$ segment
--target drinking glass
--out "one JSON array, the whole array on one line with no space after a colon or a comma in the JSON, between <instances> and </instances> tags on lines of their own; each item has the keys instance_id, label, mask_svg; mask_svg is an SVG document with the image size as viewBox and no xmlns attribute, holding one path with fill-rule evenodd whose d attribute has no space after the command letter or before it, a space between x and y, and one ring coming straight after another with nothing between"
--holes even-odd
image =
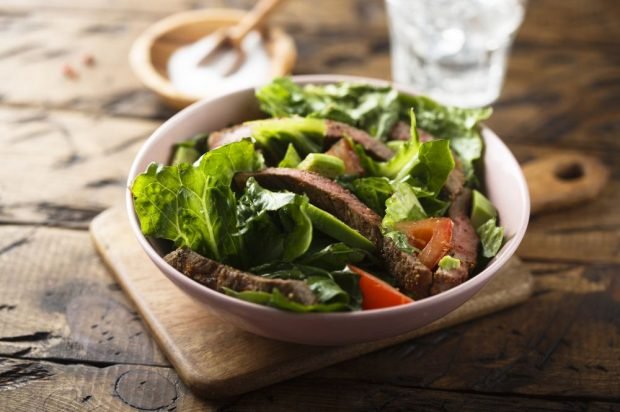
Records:
<instances>
[{"instance_id":1,"label":"drinking glass","mask_svg":"<svg viewBox=\"0 0 620 412\"><path fill-rule=\"evenodd\" d=\"M391 40L392 76L394 81L410 85L420 93L428 95L445 104L467 107L477 107L490 104L499 97L506 70L507 59L513 39L524 17L526 0L386 0Z\"/></svg>"}]
</instances>

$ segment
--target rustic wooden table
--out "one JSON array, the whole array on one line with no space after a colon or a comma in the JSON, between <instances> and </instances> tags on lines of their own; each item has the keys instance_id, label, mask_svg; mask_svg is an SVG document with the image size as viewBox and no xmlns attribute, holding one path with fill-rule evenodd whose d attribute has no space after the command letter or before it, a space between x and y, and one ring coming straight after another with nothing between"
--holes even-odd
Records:
<instances>
[{"instance_id":1,"label":"rustic wooden table","mask_svg":"<svg viewBox=\"0 0 620 412\"><path fill-rule=\"evenodd\" d=\"M0 13L0 411L133 410L246 410L403 410L414 409L479 410L569 409L620 410L620 93L620 3L615 0L531 0L527 17L512 53L506 85L490 124L522 161L557 151L579 151L601 157L612 169L612 181L597 201L569 211L534 218L519 253L536 277L535 295L521 306L252 393L218 402L202 401L188 392L150 337L130 303L102 265L91 244L87 228L94 215L121 200L126 172L135 152L148 134L171 114L131 75L126 58L132 40L151 23L174 11L210 5L249 7L251 0L86 0L1 0ZM389 78L389 43L382 0L301 1L291 0L274 19L294 35L300 52L296 73L344 73ZM64 77L62 67L69 62L80 72L74 80ZM89 68L82 63L84 53L93 53L97 63Z\"/></svg>"}]
</instances>

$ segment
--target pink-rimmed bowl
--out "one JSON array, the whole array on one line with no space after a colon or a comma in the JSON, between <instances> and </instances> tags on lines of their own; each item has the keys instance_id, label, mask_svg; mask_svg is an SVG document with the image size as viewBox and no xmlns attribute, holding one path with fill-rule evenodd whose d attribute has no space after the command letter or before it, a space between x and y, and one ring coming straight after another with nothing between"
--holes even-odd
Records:
<instances>
[{"instance_id":1,"label":"pink-rimmed bowl","mask_svg":"<svg viewBox=\"0 0 620 412\"><path fill-rule=\"evenodd\" d=\"M337 345L367 342L399 335L424 326L450 313L475 295L507 262L516 250L525 233L529 219L530 203L527 185L518 162L499 137L487 127L482 132L485 143L485 178L488 196L497 208L508 240L496 256L483 271L459 286L442 293L411 304L390 308L356 312L320 314L316 313L302 314L292 313L239 300L214 291L188 278L166 263L154 246L141 232L134 208L131 192L127 191L126 204L132 229L145 252L166 277L184 292L223 320L250 332L273 339L311 345ZM213 131L244 121L262 117L252 87L198 102L181 111L158 128L143 145L132 164L128 179L128 188L137 175L144 171L150 162L164 163L168 161L172 145L199 133ZM293 76L293 81L300 84L326 84L344 81L391 86L403 93L415 94L412 90L404 86L370 78L331 75Z\"/></svg>"}]
</instances>

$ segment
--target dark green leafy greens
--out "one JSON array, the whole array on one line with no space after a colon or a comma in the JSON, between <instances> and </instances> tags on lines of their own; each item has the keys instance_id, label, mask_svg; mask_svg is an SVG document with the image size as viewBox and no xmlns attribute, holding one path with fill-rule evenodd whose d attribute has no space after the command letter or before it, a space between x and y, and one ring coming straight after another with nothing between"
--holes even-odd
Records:
<instances>
[{"instance_id":1,"label":"dark green leafy greens","mask_svg":"<svg viewBox=\"0 0 620 412\"><path fill-rule=\"evenodd\" d=\"M329 119L347 123L367 131L375 137L386 138L389 132L398 119L400 106L397 92L389 87L382 87L360 84L343 83L321 86L313 85L301 86L294 84L289 78L280 78L258 90L256 94L262 110L274 117L303 116Z\"/></svg>"},{"instance_id":2,"label":"dark green leafy greens","mask_svg":"<svg viewBox=\"0 0 620 412\"><path fill-rule=\"evenodd\" d=\"M417 198L413 189L409 184L402 182L397 182L393 185L395 188L395 192L386 202L386 212L382 222L384 227L392 231L396 223L403 221L414 221L421 220L427 217L423 208Z\"/></svg>"},{"instance_id":3,"label":"dark green leafy greens","mask_svg":"<svg viewBox=\"0 0 620 412\"><path fill-rule=\"evenodd\" d=\"M142 231L145 235L172 240L177 247L188 247L203 255L224 263L243 261L244 253L241 238L235 235L237 221L235 212L236 208L236 198L230 186L234 173L255 171L263 166L263 160L250 141L240 141L207 153L195 164L181 164L174 166L150 164L145 172L137 177L132 186L135 209L140 221Z\"/></svg>"},{"instance_id":4,"label":"dark green leafy greens","mask_svg":"<svg viewBox=\"0 0 620 412\"><path fill-rule=\"evenodd\" d=\"M480 134L479 123L491 116L492 108L475 108L471 109L445 106L425 96L413 96L402 94L398 97L402 107L401 112L401 118L406 120L410 107L415 111L418 125L422 129L436 137L450 140L451 147L457 154L463 165L466 176L470 181L475 179L475 163L481 158L483 149L483 142Z\"/></svg>"},{"instance_id":5,"label":"dark green leafy greens","mask_svg":"<svg viewBox=\"0 0 620 412\"><path fill-rule=\"evenodd\" d=\"M249 291L237 292L227 289L226 294L245 300L295 312L329 312L345 310L356 310L360 308L361 300L358 284L358 277L349 271L329 271L317 267L287 262L275 262L250 269L252 272L268 278L300 280L305 281L317 297L319 303L312 305L304 305L290 300L276 289L272 292L261 292Z\"/></svg>"},{"instance_id":6,"label":"dark green leafy greens","mask_svg":"<svg viewBox=\"0 0 620 412\"><path fill-rule=\"evenodd\" d=\"M174 166L150 165L145 173L138 176L132 186L135 205L143 233L149 236L172 240L177 247L188 247L207 257L263 276L285 279L305 280L320 302L313 306L293 302L276 290L271 293L227 290L226 293L243 299L298 312L350 310L359 308L357 279L353 274L341 271L347 263L356 263L371 257L371 252L356 247L373 250L371 243L341 221L309 204L306 196L288 192L274 192L261 187L253 178L248 179L242 191L237 195L230 187L235 173L254 171L263 167L263 158L248 139L220 147L205 154L193 164L183 163ZM319 231L336 234L336 239Z\"/></svg>"},{"instance_id":7,"label":"dark green leafy greens","mask_svg":"<svg viewBox=\"0 0 620 412\"><path fill-rule=\"evenodd\" d=\"M290 144L292 144L299 156L304 157L311 153L321 152L322 150L326 126L324 121L320 119L295 117L296 118L276 119L268 119L251 121L245 123L251 130L252 137L263 151L267 157L273 161L279 161L283 159L288 150Z\"/></svg>"},{"instance_id":8,"label":"dark green leafy greens","mask_svg":"<svg viewBox=\"0 0 620 412\"><path fill-rule=\"evenodd\" d=\"M394 192L394 190L388 178L384 177L368 177L355 179L349 183L343 184L356 195L359 199L369 207L382 216L385 214L386 202Z\"/></svg>"},{"instance_id":9,"label":"dark green leafy greens","mask_svg":"<svg viewBox=\"0 0 620 412\"><path fill-rule=\"evenodd\" d=\"M278 163L278 167L285 168L296 168L301 162L301 158L297 152L294 145L291 143L289 143L288 147L283 159Z\"/></svg>"},{"instance_id":10,"label":"dark green leafy greens","mask_svg":"<svg viewBox=\"0 0 620 412\"><path fill-rule=\"evenodd\" d=\"M497 225L496 219L490 219L479 227L477 230L477 234L479 235L482 247L483 257L490 258L496 255L502 245L504 236L504 229Z\"/></svg>"},{"instance_id":11,"label":"dark green leafy greens","mask_svg":"<svg viewBox=\"0 0 620 412\"><path fill-rule=\"evenodd\" d=\"M273 192L265 189L258 185L254 178L250 178L247 182L244 194L239 198L237 208L237 234L242 240L246 251L251 265L257 265L276 260L291 261L305 253L308 249L312 240L312 224L307 212L308 198L289 192Z\"/></svg>"}]
</instances>

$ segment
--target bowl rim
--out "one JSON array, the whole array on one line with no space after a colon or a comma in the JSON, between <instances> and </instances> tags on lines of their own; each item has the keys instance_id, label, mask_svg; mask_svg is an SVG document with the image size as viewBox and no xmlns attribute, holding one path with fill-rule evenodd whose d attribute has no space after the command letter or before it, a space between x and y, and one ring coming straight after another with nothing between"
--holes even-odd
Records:
<instances>
[{"instance_id":1,"label":"bowl rim","mask_svg":"<svg viewBox=\"0 0 620 412\"><path fill-rule=\"evenodd\" d=\"M216 291L189 278L168 264L155 250L141 231L134 207L131 185L136 176L143 172L141 165L160 139L176 128L178 124L195 113L201 111L204 106L234 94L246 93L261 86L241 88L230 92L200 100L180 111L167 120L156 129L143 144L133 161L128 175L126 197L126 207L131 227L139 243L163 274L185 289L198 289L204 295L223 304L236 306L240 309L246 309L268 315L306 321L337 320L366 318L370 319L393 315L397 316L412 311L423 311L448 302L454 297L465 293L472 288L478 291L502 267L507 263L519 246L524 236L528 225L530 212L530 199L527 184L521 168L513 154L503 141L488 127L482 125L483 140L492 139L507 152L510 158L517 166L517 189L524 195L521 199L523 206L522 211L518 218L519 224L516 232L489 263L486 268L470 279L446 291L409 304L385 308L345 312L315 313L317 312L303 313L291 312L238 299ZM321 74L313 75L290 76L293 82L301 84L318 83L322 84L337 83L341 81L370 84L380 86L390 86L401 92L414 95L418 94L408 86L384 80L357 76Z\"/></svg>"}]
</instances>

